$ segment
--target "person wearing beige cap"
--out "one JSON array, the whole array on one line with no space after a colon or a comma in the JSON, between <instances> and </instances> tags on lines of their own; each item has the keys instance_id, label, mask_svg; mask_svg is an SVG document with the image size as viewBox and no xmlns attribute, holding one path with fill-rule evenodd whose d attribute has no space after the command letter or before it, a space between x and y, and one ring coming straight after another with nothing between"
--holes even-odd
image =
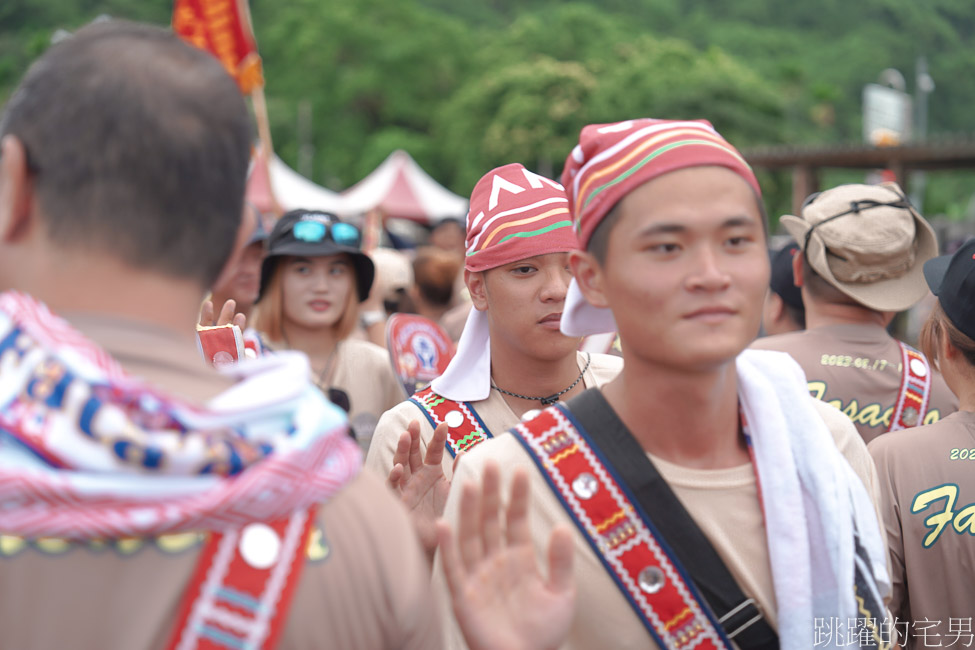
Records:
<instances>
[{"instance_id":1,"label":"person wearing beige cap","mask_svg":"<svg viewBox=\"0 0 975 650\"><path fill-rule=\"evenodd\" d=\"M801 252L792 259L795 281L800 288L806 309L807 330L758 339L752 348L788 352L805 371L812 395L835 406L851 418L866 443L888 431L934 422L957 409L957 401L938 372L931 369L924 354L893 338L886 329L896 313L912 307L928 293L923 274L923 263L937 255L937 240L931 227L909 202L896 182L877 185L843 185L808 197L799 216L784 215L780 221L799 244Z\"/></svg>"}]
</instances>

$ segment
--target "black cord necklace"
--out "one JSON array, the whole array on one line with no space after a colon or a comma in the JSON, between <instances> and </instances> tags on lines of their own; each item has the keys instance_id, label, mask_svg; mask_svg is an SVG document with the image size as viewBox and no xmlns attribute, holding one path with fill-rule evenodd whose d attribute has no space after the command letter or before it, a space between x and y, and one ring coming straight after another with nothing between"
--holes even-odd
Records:
<instances>
[{"instance_id":1,"label":"black cord necklace","mask_svg":"<svg viewBox=\"0 0 975 650\"><path fill-rule=\"evenodd\" d=\"M529 396L522 395L505 390L491 383L491 387L503 394L514 397L530 401L540 401L543 406L549 406L559 401L560 396L572 390L579 383L590 366L592 356L587 353L587 362L576 380L568 387L554 394L545 397Z\"/></svg>"}]
</instances>

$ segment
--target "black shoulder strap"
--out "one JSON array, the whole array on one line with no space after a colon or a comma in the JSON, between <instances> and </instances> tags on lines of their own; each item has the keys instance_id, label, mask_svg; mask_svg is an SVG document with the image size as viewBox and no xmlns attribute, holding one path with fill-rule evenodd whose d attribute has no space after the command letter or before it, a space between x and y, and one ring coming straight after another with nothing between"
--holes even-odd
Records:
<instances>
[{"instance_id":1,"label":"black shoulder strap","mask_svg":"<svg viewBox=\"0 0 975 650\"><path fill-rule=\"evenodd\" d=\"M637 503L662 535L709 605L728 636L742 650L770 650L780 648L777 634L762 616L753 599L746 597L705 535L700 529L599 390L590 389L566 404L574 417L635 496Z\"/></svg>"}]
</instances>

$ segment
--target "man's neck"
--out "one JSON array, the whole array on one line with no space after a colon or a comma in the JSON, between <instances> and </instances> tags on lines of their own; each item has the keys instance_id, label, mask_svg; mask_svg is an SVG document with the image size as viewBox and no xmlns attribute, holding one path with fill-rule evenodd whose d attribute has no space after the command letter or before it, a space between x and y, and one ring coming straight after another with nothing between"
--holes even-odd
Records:
<instances>
[{"instance_id":1,"label":"man's neck","mask_svg":"<svg viewBox=\"0 0 975 650\"><path fill-rule=\"evenodd\" d=\"M631 358L625 358L622 373L603 389L604 396L645 451L677 465L703 469L717 469L738 466L749 462L749 455L739 428L739 422L736 367L733 360L714 370L696 372L650 365Z\"/></svg>"},{"instance_id":2,"label":"man's neck","mask_svg":"<svg viewBox=\"0 0 975 650\"><path fill-rule=\"evenodd\" d=\"M577 361L577 355L574 350L569 354L553 360L528 357L492 340L491 347L491 371L493 384L511 393L533 397L544 397L556 394L572 385L580 377L580 371ZM541 408L541 403L537 400L525 400L505 395L505 400L516 414L520 415L529 410ZM581 381L572 390L560 396L559 400L564 401L582 392L584 388Z\"/></svg>"},{"instance_id":3,"label":"man's neck","mask_svg":"<svg viewBox=\"0 0 975 650\"><path fill-rule=\"evenodd\" d=\"M99 257L65 252L37 264L18 281L16 288L42 301L56 314L87 313L118 317L131 322L142 322L155 328L169 331L192 344L204 290L195 281L165 276L157 272L133 268L108 256Z\"/></svg>"},{"instance_id":4,"label":"man's neck","mask_svg":"<svg viewBox=\"0 0 975 650\"><path fill-rule=\"evenodd\" d=\"M893 314L885 312L880 312L858 305L823 303L807 299L803 293L806 307L806 325L808 329L838 325L874 325L884 329L891 321Z\"/></svg>"}]
</instances>

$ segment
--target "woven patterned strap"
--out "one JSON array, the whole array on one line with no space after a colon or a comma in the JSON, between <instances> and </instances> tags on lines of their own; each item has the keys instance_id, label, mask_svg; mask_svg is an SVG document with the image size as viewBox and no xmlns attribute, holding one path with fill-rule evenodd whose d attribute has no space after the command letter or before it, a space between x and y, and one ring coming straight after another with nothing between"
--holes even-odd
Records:
<instances>
[{"instance_id":1,"label":"woven patterned strap","mask_svg":"<svg viewBox=\"0 0 975 650\"><path fill-rule=\"evenodd\" d=\"M539 469L657 644L662 648L726 649L732 647L680 566L630 500L612 469L604 464L596 454L585 434L575 425L564 406L557 405L516 426L513 431L532 457Z\"/></svg>"},{"instance_id":2,"label":"woven patterned strap","mask_svg":"<svg viewBox=\"0 0 975 650\"><path fill-rule=\"evenodd\" d=\"M265 524L250 524L242 528L212 534L201 554L194 573L184 593L177 618L167 650L270 650L276 647L284 628L292 599L304 561L307 542L314 518L314 509L297 512L290 517Z\"/></svg>"},{"instance_id":3,"label":"woven patterned strap","mask_svg":"<svg viewBox=\"0 0 975 650\"><path fill-rule=\"evenodd\" d=\"M443 422L447 422L449 430L446 445L447 450L455 457L458 452L468 450L493 436L478 416L473 406L467 402L459 402L447 399L433 392L432 388L428 387L413 395L410 399L422 410L431 424L435 428Z\"/></svg>"},{"instance_id":4,"label":"woven patterned strap","mask_svg":"<svg viewBox=\"0 0 975 650\"><path fill-rule=\"evenodd\" d=\"M922 353L907 345L902 342L898 341L902 355L902 379L901 384L888 431L894 431L912 427L922 423L928 408L931 385L931 370L926 358Z\"/></svg>"}]
</instances>

